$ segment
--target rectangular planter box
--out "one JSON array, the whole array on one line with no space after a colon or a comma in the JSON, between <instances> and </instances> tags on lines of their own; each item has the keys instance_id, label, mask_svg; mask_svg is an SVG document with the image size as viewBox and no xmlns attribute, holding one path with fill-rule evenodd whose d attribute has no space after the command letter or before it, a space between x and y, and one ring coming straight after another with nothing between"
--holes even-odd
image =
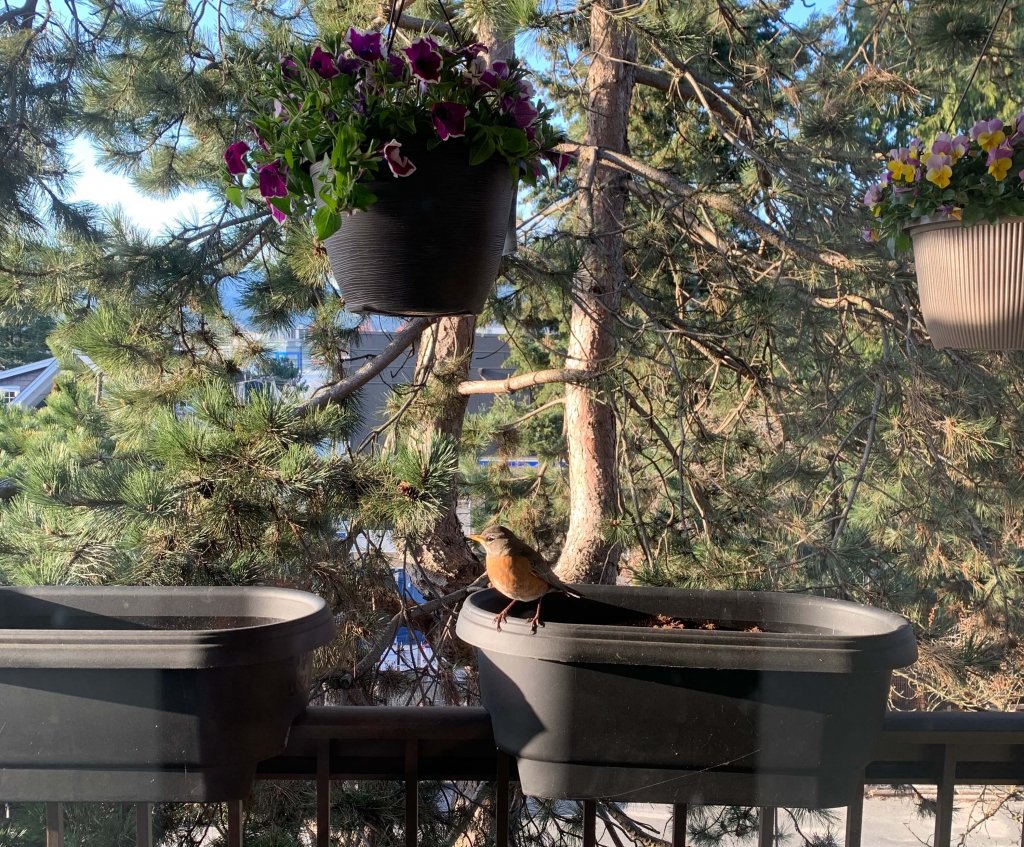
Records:
<instances>
[{"instance_id":1,"label":"rectangular planter box","mask_svg":"<svg viewBox=\"0 0 1024 847\"><path fill-rule=\"evenodd\" d=\"M0 799L12 801L220 801L244 798L250 790L257 762L282 752L291 722L307 707L312 650L330 641L335 626L323 599L303 592L269 588L32 587L0 589Z\"/></svg>"},{"instance_id":2,"label":"rectangular planter box","mask_svg":"<svg viewBox=\"0 0 1024 847\"><path fill-rule=\"evenodd\" d=\"M552 594L544 602L544 627L532 635L525 619L533 604L522 604L498 633L492 618L508 601L491 589L470 595L459 615L457 634L478 648L482 702L491 715L498 747L516 756L524 793L547 798L607 798L627 801L827 807L847 804L880 732L892 669L915 661L917 644L905 619L876 609L812 596L758 592L723 592L605 586L578 586L584 600ZM717 623L722 629L661 629L624 625L625 619L654 614ZM762 632L741 631L756 624Z\"/></svg>"}]
</instances>

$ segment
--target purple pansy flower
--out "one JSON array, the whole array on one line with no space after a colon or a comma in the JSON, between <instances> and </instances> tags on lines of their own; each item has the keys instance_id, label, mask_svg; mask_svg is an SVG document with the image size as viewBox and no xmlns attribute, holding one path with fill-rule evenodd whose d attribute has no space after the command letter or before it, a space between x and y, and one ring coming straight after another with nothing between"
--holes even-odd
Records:
<instances>
[{"instance_id":1,"label":"purple pansy flower","mask_svg":"<svg viewBox=\"0 0 1024 847\"><path fill-rule=\"evenodd\" d=\"M536 121L539 116L539 112L529 100L524 98L520 99L515 99L509 97L502 99L502 108L513 120L518 128L524 129Z\"/></svg>"},{"instance_id":2,"label":"purple pansy flower","mask_svg":"<svg viewBox=\"0 0 1024 847\"><path fill-rule=\"evenodd\" d=\"M264 198L279 197L286 197L288 193L285 175L286 171L280 160L260 166L259 171L259 191Z\"/></svg>"},{"instance_id":3,"label":"purple pansy flower","mask_svg":"<svg viewBox=\"0 0 1024 847\"><path fill-rule=\"evenodd\" d=\"M423 38L414 42L403 51L409 60L414 75L424 81L435 82L439 80L442 61L442 57L435 42L428 38Z\"/></svg>"},{"instance_id":4,"label":"purple pansy flower","mask_svg":"<svg viewBox=\"0 0 1024 847\"><path fill-rule=\"evenodd\" d=\"M877 233L871 228L866 228L861 231L861 233L863 240L869 243L875 243L878 239Z\"/></svg>"},{"instance_id":5,"label":"purple pansy flower","mask_svg":"<svg viewBox=\"0 0 1024 847\"><path fill-rule=\"evenodd\" d=\"M1012 159L1014 153L1013 148L1005 141L999 146L989 150L986 162L987 165L993 165L998 159Z\"/></svg>"},{"instance_id":6,"label":"purple pansy flower","mask_svg":"<svg viewBox=\"0 0 1024 847\"><path fill-rule=\"evenodd\" d=\"M338 75L339 71L331 54L316 46L311 55L308 63L310 68L314 70L322 79L330 79Z\"/></svg>"},{"instance_id":7,"label":"purple pansy flower","mask_svg":"<svg viewBox=\"0 0 1024 847\"><path fill-rule=\"evenodd\" d=\"M442 101L433 105L431 112L433 125L440 139L444 142L450 138L464 137L465 133L468 108L464 105Z\"/></svg>"},{"instance_id":8,"label":"purple pansy flower","mask_svg":"<svg viewBox=\"0 0 1024 847\"><path fill-rule=\"evenodd\" d=\"M971 136L977 141L982 134L989 133L993 133L1002 130L1003 126L1003 122L999 119L993 119L988 121L980 120L976 122L971 131Z\"/></svg>"},{"instance_id":9,"label":"purple pansy flower","mask_svg":"<svg viewBox=\"0 0 1024 847\"><path fill-rule=\"evenodd\" d=\"M951 136L946 132L940 132L933 143L931 150L932 154L948 155L952 155L953 144Z\"/></svg>"},{"instance_id":10,"label":"purple pansy flower","mask_svg":"<svg viewBox=\"0 0 1024 847\"><path fill-rule=\"evenodd\" d=\"M234 175L240 175L245 173L247 169L244 159L244 155L251 149L245 141L238 141L228 146L224 153L224 159L227 166L228 173Z\"/></svg>"},{"instance_id":11,"label":"purple pansy flower","mask_svg":"<svg viewBox=\"0 0 1024 847\"><path fill-rule=\"evenodd\" d=\"M882 187L880 183L877 183L869 187L863 198L864 206L873 207L879 204L882 199Z\"/></svg>"},{"instance_id":12,"label":"purple pansy flower","mask_svg":"<svg viewBox=\"0 0 1024 847\"><path fill-rule=\"evenodd\" d=\"M402 144L395 139L393 139L383 146L381 152L384 159L392 173L396 177L406 177L412 174L416 170L416 166L406 157L402 156L400 151Z\"/></svg>"},{"instance_id":13,"label":"purple pansy flower","mask_svg":"<svg viewBox=\"0 0 1024 847\"><path fill-rule=\"evenodd\" d=\"M355 28L350 28L346 39L355 55L365 61L375 61L383 58L383 52L380 32L359 33Z\"/></svg>"},{"instance_id":14,"label":"purple pansy flower","mask_svg":"<svg viewBox=\"0 0 1024 847\"><path fill-rule=\"evenodd\" d=\"M401 79L404 75L407 66L405 61L402 56L396 53L392 53L387 58L387 62L389 73L396 79Z\"/></svg>"},{"instance_id":15,"label":"purple pansy flower","mask_svg":"<svg viewBox=\"0 0 1024 847\"><path fill-rule=\"evenodd\" d=\"M286 214L272 204L268 202L268 207L274 220L279 223L283 223L287 218Z\"/></svg>"}]
</instances>

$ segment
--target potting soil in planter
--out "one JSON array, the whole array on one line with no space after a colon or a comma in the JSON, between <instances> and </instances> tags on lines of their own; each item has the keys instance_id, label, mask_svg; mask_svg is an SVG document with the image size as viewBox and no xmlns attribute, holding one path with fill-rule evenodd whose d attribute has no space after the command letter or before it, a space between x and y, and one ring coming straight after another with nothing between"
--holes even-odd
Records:
<instances>
[{"instance_id":1,"label":"potting soil in planter","mask_svg":"<svg viewBox=\"0 0 1024 847\"><path fill-rule=\"evenodd\" d=\"M543 626L534 636L527 622L533 604L521 604L498 633L492 618L508 601L491 589L470 595L459 616L457 634L478 648L482 700L491 715L498 747L516 756L523 789L529 795L553 798L611 798L626 801L827 807L847 804L872 754L882 723L892 669L914 662L917 648L911 628L902 617L868 607L804 595L757 592L724 592L581 585L582 601L554 594L543 600ZM636 626L638 620L660 616L715 626Z\"/></svg>"},{"instance_id":2,"label":"potting soil in planter","mask_svg":"<svg viewBox=\"0 0 1024 847\"><path fill-rule=\"evenodd\" d=\"M257 762L282 752L291 723L307 706L312 650L330 640L335 627L323 599L302 592L268 588L33 587L0 589L0 799L16 801L221 801L245 798L251 789Z\"/></svg>"}]
</instances>

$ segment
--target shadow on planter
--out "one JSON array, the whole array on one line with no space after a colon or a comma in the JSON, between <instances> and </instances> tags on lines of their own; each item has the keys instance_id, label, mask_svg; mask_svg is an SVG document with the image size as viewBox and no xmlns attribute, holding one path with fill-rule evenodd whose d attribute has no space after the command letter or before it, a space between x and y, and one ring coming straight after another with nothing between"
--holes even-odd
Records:
<instances>
[{"instance_id":1,"label":"shadow on planter","mask_svg":"<svg viewBox=\"0 0 1024 847\"><path fill-rule=\"evenodd\" d=\"M258 761L282 752L291 723L307 706L312 650L330 641L335 627L324 600L303 592L266 588L33 587L0 589L0 799L15 801L220 801L245 798L250 790Z\"/></svg>"},{"instance_id":2,"label":"shadow on planter","mask_svg":"<svg viewBox=\"0 0 1024 847\"><path fill-rule=\"evenodd\" d=\"M499 633L491 620L507 600L490 589L469 596L460 614L456 632L479 650L482 702L490 712L498 747L516 756L524 794L560 799L608 798L627 801L827 807L847 804L880 732L892 669L912 663L917 655L913 631L902 617L870 608L811 596L760 592L721 592L583 585L584 601L553 594L544 600L544 627L533 636L525 619L533 606L524 603ZM655 613L700 622L714 621L718 629L656 629L628 624ZM742 631L754 625L765 631Z\"/></svg>"}]
</instances>

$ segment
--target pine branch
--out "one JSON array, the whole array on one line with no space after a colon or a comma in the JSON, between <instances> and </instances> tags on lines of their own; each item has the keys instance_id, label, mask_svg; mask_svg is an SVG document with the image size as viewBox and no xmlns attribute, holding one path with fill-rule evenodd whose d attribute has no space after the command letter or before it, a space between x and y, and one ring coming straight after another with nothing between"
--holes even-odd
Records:
<instances>
[{"instance_id":1,"label":"pine branch","mask_svg":"<svg viewBox=\"0 0 1024 847\"><path fill-rule=\"evenodd\" d=\"M378 375L389 365L408 347L415 342L436 319L421 317L410 321L379 354L343 380L324 386L307 401L298 407L298 414L305 415L334 403L339 403Z\"/></svg>"},{"instance_id":2,"label":"pine branch","mask_svg":"<svg viewBox=\"0 0 1024 847\"><path fill-rule=\"evenodd\" d=\"M606 163L615 169L641 177L698 205L704 205L731 218L749 229L765 241L781 250L789 252L813 263L838 270L853 271L860 269L858 264L847 256L828 250L820 251L789 238L726 196L699 190L672 175L657 169L624 154L606 148L590 147L573 141L556 146L555 151L576 155L585 150L593 151L597 160Z\"/></svg>"},{"instance_id":3,"label":"pine branch","mask_svg":"<svg viewBox=\"0 0 1024 847\"><path fill-rule=\"evenodd\" d=\"M597 372L568 368L566 369L548 369L521 374L498 380L465 381L459 384L458 393L462 395L495 394L506 394L541 385L555 383L582 383L601 375Z\"/></svg>"}]
</instances>

